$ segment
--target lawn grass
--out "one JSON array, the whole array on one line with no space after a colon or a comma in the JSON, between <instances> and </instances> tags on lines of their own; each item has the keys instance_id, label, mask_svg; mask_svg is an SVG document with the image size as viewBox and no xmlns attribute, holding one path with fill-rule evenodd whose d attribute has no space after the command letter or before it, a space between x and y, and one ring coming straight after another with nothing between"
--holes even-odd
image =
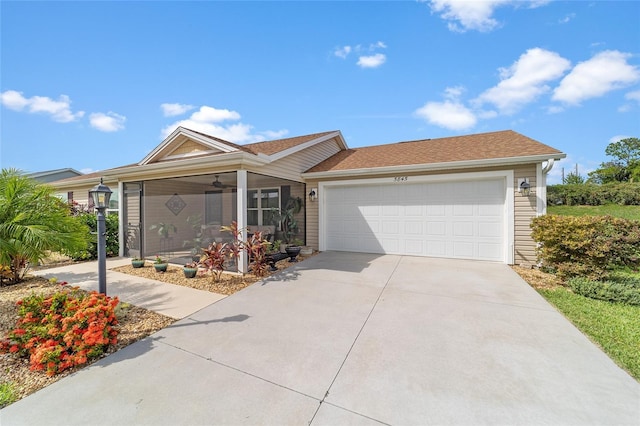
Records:
<instances>
[{"instance_id":1,"label":"lawn grass","mask_svg":"<svg viewBox=\"0 0 640 426\"><path fill-rule=\"evenodd\" d=\"M629 206L613 204L607 204L609 205L591 206L563 206L548 206L547 213L552 214L568 216L583 216L587 215L600 216L608 215L619 218L636 220L640 220L640 206Z\"/></svg>"},{"instance_id":2,"label":"lawn grass","mask_svg":"<svg viewBox=\"0 0 640 426\"><path fill-rule=\"evenodd\" d=\"M0 383L0 409L14 402L17 398L17 396L13 384L9 382Z\"/></svg>"},{"instance_id":3,"label":"lawn grass","mask_svg":"<svg viewBox=\"0 0 640 426\"><path fill-rule=\"evenodd\" d=\"M595 342L621 367L640 382L640 306L634 306L591 299L575 294L564 288L560 287L553 289L537 289L540 293L562 313L579 329Z\"/></svg>"}]
</instances>

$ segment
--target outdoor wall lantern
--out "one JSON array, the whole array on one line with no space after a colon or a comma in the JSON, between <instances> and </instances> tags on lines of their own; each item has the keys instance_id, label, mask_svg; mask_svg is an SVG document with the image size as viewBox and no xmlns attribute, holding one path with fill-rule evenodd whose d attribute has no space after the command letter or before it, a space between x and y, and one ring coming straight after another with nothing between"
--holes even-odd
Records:
<instances>
[{"instance_id":1,"label":"outdoor wall lantern","mask_svg":"<svg viewBox=\"0 0 640 426\"><path fill-rule=\"evenodd\" d=\"M317 190L316 188L312 188L308 195L309 195L309 199L312 201L315 201L317 198Z\"/></svg>"},{"instance_id":2,"label":"outdoor wall lantern","mask_svg":"<svg viewBox=\"0 0 640 426\"><path fill-rule=\"evenodd\" d=\"M530 195L531 189L530 183L528 178L519 178L518 181L519 191L522 195L523 196L527 197Z\"/></svg>"},{"instance_id":3,"label":"outdoor wall lantern","mask_svg":"<svg viewBox=\"0 0 640 426\"><path fill-rule=\"evenodd\" d=\"M97 249L98 261L98 281L99 293L106 295L106 238L105 211L109 205L110 199L112 192L109 187L103 184L103 179L101 178L100 183L91 189L89 193L93 200L97 213L97 223L98 245Z\"/></svg>"}]
</instances>

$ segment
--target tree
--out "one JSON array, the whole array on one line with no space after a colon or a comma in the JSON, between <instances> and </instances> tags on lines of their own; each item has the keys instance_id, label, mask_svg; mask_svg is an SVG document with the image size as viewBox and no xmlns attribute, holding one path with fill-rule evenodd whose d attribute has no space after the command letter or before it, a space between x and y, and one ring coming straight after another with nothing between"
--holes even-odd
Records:
<instances>
[{"instance_id":1,"label":"tree","mask_svg":"<svg viewBox=\"0 0 640 426\"><path fill-rule=\"evenodd\" d=\"M581 175L579 173L573 172L569 172L564 179L563 184L584 184L585 182L585 178Z\"/></svg>"},{"instance_id":2,"label":"tree","mask_svg":"<svg viewBox=\"0 0 640 426\"><path fill-rule=\"evenodd\" d=\"M622 139L609 144L604 152L614 159L611 161L602 163L599 169L589 173L589 180L598 183L622 182L635 181L640 180L640 139L634 137Z\"/></svg>"},{"instance_id":3,"label":"tree","mask_svg":"<svg viewBox=\"0 0 640 426\"><path fill-rule=\"evenodd\" d=\"M54 195L53 188L28 178L15 169L3 169L0 173L0 269L9 270L12 282L19 282L28 268L29 263L36 263L44 258L47 251L80 250L87 246L88 229L77 220L71 216L67 204Z\"/></svg>"}]
</instances>

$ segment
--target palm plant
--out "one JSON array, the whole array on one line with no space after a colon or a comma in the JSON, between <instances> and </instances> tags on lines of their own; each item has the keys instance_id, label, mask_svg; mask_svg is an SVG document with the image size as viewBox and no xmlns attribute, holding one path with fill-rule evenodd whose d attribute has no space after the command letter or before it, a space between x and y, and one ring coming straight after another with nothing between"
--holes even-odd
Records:
<instances>
[{"instance_id":1,"label":"palm plant","mask_svg":"<svg viewBox=\"0 0 640 426\"><path fill-rule=\"evenodd\" d=\"M89 229L71 216L68 205L55 195L53 188L28 178L16 169L2 169L0 173L0 267L9 267L13 282L20 282L30 263L37 263L43 259L48 251L79 250L87 248Z\"/></svg>"}]
</instances>

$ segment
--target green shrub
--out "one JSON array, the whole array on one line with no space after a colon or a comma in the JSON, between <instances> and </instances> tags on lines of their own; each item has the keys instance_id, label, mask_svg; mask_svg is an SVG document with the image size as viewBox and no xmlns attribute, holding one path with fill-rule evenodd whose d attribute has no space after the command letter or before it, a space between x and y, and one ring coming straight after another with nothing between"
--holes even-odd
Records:
<instances>
[{"instance_id":1,"label":"green shrub","mask_svg":"<svg viewBox=\"0 0 640 426\"><path fill-rule=\"evenodd\" d=\"M577 294L594 299L603 300L611 302L617 302L632 305L640 305L640 279L636 278L629 278L619 281L593 281L586 278L576 277L568 281L570 288Z\"/></svg>"},{"instance_id":2,"label":"green shrub","mask_svg":"<svg viewBox=\"0 0 640 426\"><path fill-rule=\"evenodd\" d=\"M533 219L531 225L533 239L538 242L537 253L544 266L554 269L562 279L577 276L584 276L596 279L604 277L613 269L626 266L635 267L640 264L640 221L621 219L608 216L583 216L579 217L550 215L545 215Z\"/></svg>"},{"instance_id":3,"label":"green shrub","mask_svg":"<svg viewBox=\"0 0 640 426\"><path fill-rule=\"evenodd\" d=\"M640 183L634 182L627 182L623 183L612 183L600 185L594 184L551 185L547 186L547 201L548 205L600 205L608 204L631 205L640 205Z\"/></svg>"},{"instance_id":4,"label":"green shrub","mask_svg":"<svg viewBox=\"0 0 640 426\"><path fill-rule=\"evenodd\" d=\"M97 219L96 214L82 211L76 214L76 219L88 227L90 232L89 237L89 242L87 248L83 250L79 250L63 253L76 260L84 260L97 259ZM105 217L106 239L106 256L118 256L119 252L119 238L118 215L111 213Z\"/></svg>"}]
</instances>

